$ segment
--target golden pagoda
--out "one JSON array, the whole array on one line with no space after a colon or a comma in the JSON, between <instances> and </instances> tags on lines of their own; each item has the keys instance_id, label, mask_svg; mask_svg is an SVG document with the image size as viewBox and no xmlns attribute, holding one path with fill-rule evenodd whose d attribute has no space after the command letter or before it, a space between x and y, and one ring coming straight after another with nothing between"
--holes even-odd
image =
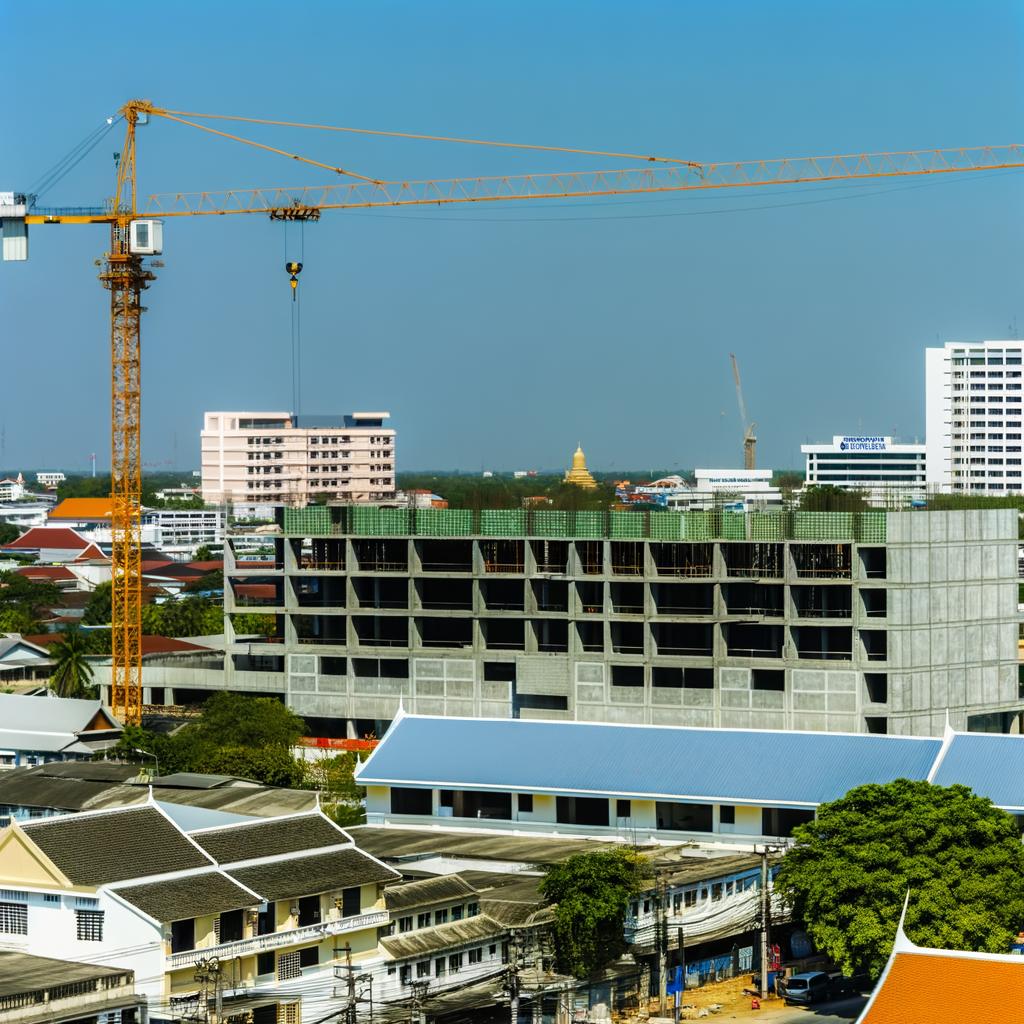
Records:
<instances>
[{"instance_id":1,"label":"golden pagoda","mask_svg":"<svg viewBox=\"0 0 1024 1024\"><path fill-rule=\"evenodd\" d=\"M573 456L571 469L566 472L563 482L586 489L597 489L597 484L587 467L584 453L581 446L578 446Z\"/></svg>"}]
</instances>

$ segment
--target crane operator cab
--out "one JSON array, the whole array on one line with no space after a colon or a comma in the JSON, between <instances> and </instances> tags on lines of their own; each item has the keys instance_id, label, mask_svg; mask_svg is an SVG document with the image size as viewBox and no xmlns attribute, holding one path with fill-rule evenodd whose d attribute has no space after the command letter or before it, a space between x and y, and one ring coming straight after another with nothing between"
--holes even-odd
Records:
<instances>
[{"instance_id":1,"label":"crane operator cab","mask_svg":"<svg viewBox=\"0 0 1024 1024\"><path fill-rule=\"evenodd\" d=\"M162 221L149 219L133 220L130 224L129 244L130 252L134 255L148 256L162 254Z\"/></svg>"}]
</instances>

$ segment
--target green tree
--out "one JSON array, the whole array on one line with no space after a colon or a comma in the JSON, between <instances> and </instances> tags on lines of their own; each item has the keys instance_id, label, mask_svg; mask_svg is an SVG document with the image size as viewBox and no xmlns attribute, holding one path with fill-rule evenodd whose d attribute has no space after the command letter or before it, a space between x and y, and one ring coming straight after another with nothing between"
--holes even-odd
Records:
<instances>
[{"instance_id":1,"label":"green tree","mask_svg":"<svg viewBox=\"0 0 1024 1024\"><path fill-rule=\"evenodd\" d=\"M185 593L200 592L218 590L223 590L224 586L223 570L213 570L187 583L184 588Z\"/></svg>"},{"instance_id":2,"label":"green tree","mask_svg":"<svg viewBox=\"0 0 1024 1024\"><path fill-rule=\"evenodd\" d=\"M840 512L858 512L869 508L865 495L857 491L852 491L830 485L819 485L806 488L800 498L800 511Z\"/></svg>"},{"instance_id":3,"label":"green tree","mask_svg":"<svg viewBox=\"0 0 1024 1024\"><path fill-rule=\"evenodd\" d=\"M83 617L83 625L106 625L111 623L111 594L112 584L108 581L96 586L89 598Z\"/></svg>"},{"instance_id":4,"label":"green tree","mask_svg":"<svg viewBox=\"0 0 1024 1024\"><path fill-rule=\"evenodd\" d=\"M906 894L910 894L905 927L909 939L926 947L1003 952L1024 923L1024 846L1013 818L961 785L946 788L900 779L886 785L865 785L820 808L816 820L794 829L795 846L784 858L775 883L816 943L847 972L865 971L877 978L889 957Z\"/></svg>"},{"instance_id":5,"label":"green tree","mask_svg":"<svg viewBox=\"0 0 1024 1024\"><path fill-rule=\"evenodd\" d=\"M641 891L644 879L650 876L647 860L631 851L615 849L577 854L549 868L540 885L540 892L547 903L556 905L554 927L556 960L560 971L585 979L625 953L624 921L629 901Z\"/></svg>"},{"instance_id":6,"label":"green tree","mask_svg":"<svg viewBox=\"0 0 1024 1024\"><path fill-rule=\"evenodd\" d=\"M87 658L89 651L87 639L78 628L66 631L60 640L50 646L49 653L54 665L51 677L51 685L59 697L80 698L85 696L90 686L93 675L93 669Z\"/></svg>"},{"instance_id":7,"label":"green tree","mask_svg":"<svg viewBox=\"0 0 1024 1024\"><path fill-rule=\"evenodd\" d=\"M0 545L8 544L14 541L19 537L21 532L18 528L11 524L6 522L0 522Z\"/></svg>"},{"instance_id":8,"label":"green tree","mask_svg":"<svg viewBox=\"0 0 1024 1024\"><path fill-rule=\"evenodd\" d=\"M201 545L195 550L194 561L210 561L214 560L214 555L209 546L207 545Z\"/></svg>"},{"instance_id":9,"label":"green tree","mask_svg":"<svg viewBox=\"0 0 1024 1024\"><path fill-rule=\"evenodd\" d=\"M355 783L354 774L357 762L355 754L350 751L333 757L323 757L313 761L305 762L305 786L319 790L321 807L338 825L347 826L365 823L365 813L363 805L366 790Z\"/></svg>"},{"instance_id":10,"label":"green tree","mask_svg":"<svg viewBox=\"0 0 1024 1024\"><path fill-rule=\"evenodd\" d=\"M176 637L184 637L217 634L223 632L223 612L220 604L207 598L192 596L177 600L169 600L159 604L144 605L142 609L142 628L144 634Z\"/></svg>"},{"instance_id":11,"label":"green tree","mask_svg":"<svg viewBox=\"0 0 1024 1024\"><path fill-rule=\"evenodd\" d=\"M257 747L239 746L204 746L190 762L190 770L203 773L236 776L272 786L298 788L304 784L304 772L302 764L294 758L288 750L279 746L266 745Z\"/></svg>"},{"instance_id":12,"label":"green tree","mask_svg":"<svg viewBox=\"0 0 1024 1024\"><path fill-rule=\"evenodd\" d=\"M0 632L35 633L41 631L41 619L48 614L50 609L60 606L60 592L53 583L33 581L14 571L0 572Z\"/></svg>"},{"instance_id":13,"label":"green tree","mask_svg":"<svg viewBox=\"0 0 1024 1024\"><path fill-rule=\"evenodd\" d=\"M194 732L204 744L226 746L275 746L290 750L307 730L304 721L281 702L272 698L248 697L226 692L219 692L210 697L203 705L201 718L184 727L179 734Z\"/></svg>"}]
</instances>

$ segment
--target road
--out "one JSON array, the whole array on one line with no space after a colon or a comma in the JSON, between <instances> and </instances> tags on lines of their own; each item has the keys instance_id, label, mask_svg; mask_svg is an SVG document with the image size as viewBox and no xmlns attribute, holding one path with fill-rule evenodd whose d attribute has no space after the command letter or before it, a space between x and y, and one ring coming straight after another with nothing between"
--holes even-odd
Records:
<instances>
[{"instance_id":1,"label":"road","mask_svg":"<svg viewBox=\"0 0 1024 1024\"><path fill-rule=\"evenodd\" d=\"M866 997L857 997L823 1004L812 1007L800 1007L794 1006L765 1009L758 1011L747 1010L742 1013L724 1013L708 1019L726 1020L759 1021L765 1024L848 1024L857 1018L867 1001Z\"/></svg>"}]
</instances>

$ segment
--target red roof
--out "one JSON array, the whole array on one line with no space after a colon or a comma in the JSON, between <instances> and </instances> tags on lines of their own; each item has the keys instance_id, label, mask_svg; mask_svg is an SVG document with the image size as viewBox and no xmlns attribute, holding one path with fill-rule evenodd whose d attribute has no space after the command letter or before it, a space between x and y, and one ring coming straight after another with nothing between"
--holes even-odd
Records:
<instances>
[{"instance_id":1,"label":"red roof","mask_svg":"<svg viewBox=\"0 0 1024 1024\"><path fill-rule=\"evenodd\" d=\"M30 579L45 579L53 582L78 580L75 574L62 565L35 565L17 568L14 571Z\"/></svg>"},{"instance_id":2,"label":"red roof","mask_svg":"<svg viewBox=\"0 0 1024 1024\"><path fill-rule=\"evenodd\" d=\"M145 573L147 572L152 573L159 569L174 564L172 559L154 559L152 560L143 560L141 563L141 571Z\"/></svg>"},{"instance_id":3,"label":"red roof","mask_svg":"<svg viewBox=\"0 0 1024 1024\"><path fill-rule=\"evenodd\" d=\"M276 586L272 583L236 583L234 588L236 595L258 599L263 599L274 598L276 595Z\"/></svg>"},{"instance_id":4,"label":"red roof","mask_svg":"<svg viewBox=\"0 0 1024 1024\"><path fill-rule=\"evenodd\" d=\"M72 529L67 527L32 527L16 540L3 546L5 550L15 549L20 550L61 549L79 551L96 547L93 543L85 539Z\"/></svg>"},{"instance_id":5,"label":"red roof","mask_svg":"<svg viewBox=\"0 0 1024 1024\"><path fill-rule=\"evenodd\" d=\"M99 547L95 543L90 543L73 561L86 561L94 559L107 559L107 557Z\"/></svg>"},{"instance_id":6,"label":"red roof","mask_svg":"<svg viewBox=\"0 0 1024 1024\"><path fill-rule=\"evenodd\" d=\"M142 656L164 653L192 651L208 651L210 648L179 639L153 635L144 635L140 638ZM37 646L46 647L62 640L62 633L47 633L37 635L23 636L22 639Z\"/></svg>"},{"instance_id":7,"label":"red roof","mask_svg":"<svg viewBox=\"0 0 1024 1024\"><path fill-rule=\"evenodd\" d=\"M207 561L194 561L186 563L187 567L193 569L197 570L204 574L217 570L223 569L223 560L211 560Z\"/></svg>"}]
</instances>

